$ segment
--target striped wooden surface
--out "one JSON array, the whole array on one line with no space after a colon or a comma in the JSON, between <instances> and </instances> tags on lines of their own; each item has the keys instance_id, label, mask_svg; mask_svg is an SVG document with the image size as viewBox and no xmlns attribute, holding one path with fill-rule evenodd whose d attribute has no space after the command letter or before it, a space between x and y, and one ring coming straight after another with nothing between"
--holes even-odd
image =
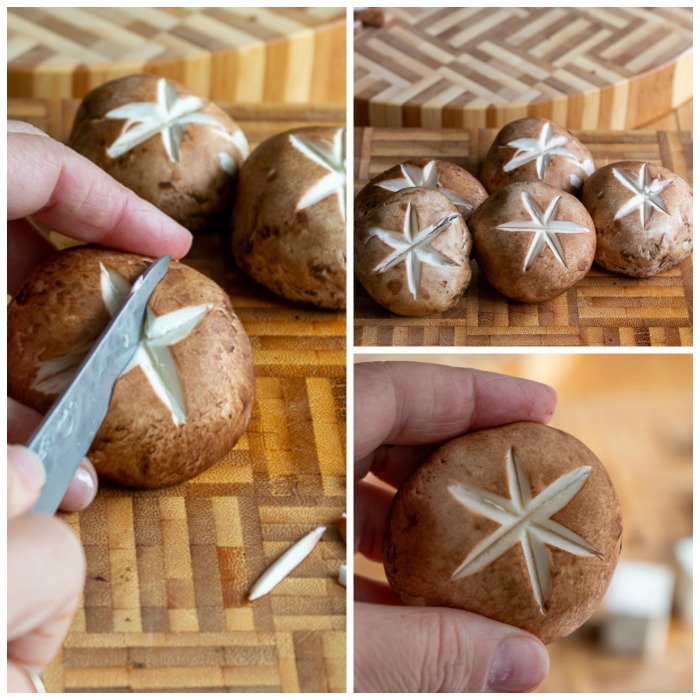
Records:
<instances>
[{"instance_id":1,"label":"striped wooden surface","mask_svg":"<svg viewBox=\"0 0 700 700\"><path fill-rule=\"evenodd\" d=\"M9 8L7 16L8 97L68 98L82 97L92 88L114 78L140 72L153 73L179 81L198 94L217 100L227 100L242 103L345 103L346 45L345 8L49 8Z\"/></svg>"},{"instance_id":2,"label":"striped wooden surface","mask_svg":"<svg viewBox=\"0 0 700 700\"><path fill-rule=\"evenodd\" d=\"M89 561L84 598L63 648L48 670L45 683L50 692L277 692L343 692L346 678L345 591L337 582L338 570L346 555L337 527L345 507L345 315L295 305L277 298L234 268L217 235L199 236L185 261L220 284L227 292L253 343L258 397L247 434L224 460L188 483L159 491L127 491L104 487L86 513L64 516L82 540ZM305 533L321 523L329 528L313 554L271 594L250 604L244 598L251 585L272 561ZM311 115L320 123L344 124L344 113L294 108L249 110L242 124L253 146L270 134L307 123L304 117ZM24 118L59 138L67 136L77 101L11 100L8 109L11 118Z\"/></svg>"},{"instance_id":3,"label":"striped wooden surface","mask_svg":"<svg viewBox=\"0 0 700 700\"><path fill-rule=\"evenodd\" d=\"M692 346L692 262L689 258L679 267L649 279L632 279L608 273L595 265L589 274L573 288L553 301L537 304L526 304L510 301L494 290L480 275L476 263L472 262L473 277L465 296L454 308L444 314L421 318L398 317L372 301L359 283L355 284L354 345L359 346L475 346L505 345L532 346ZM475 175L496 133L495 129L367 129L355 129L355 193L370 179L389 167L408 158L433 157L453 161ZM628 132L580 130L575 133L591 151L597 167L619 160L631 159L662 163L692 184L692 139L689 133L644 131Z\"/></svg>"},{"instance_id":4,"label":"striped wooden surface","mask_svg":"<svg viewBox=\"0 0 700 700\"><path fill-rule=\"evenodd\" d=\"M382 127L498 127L523 116L547 117L571 129L635 129L668 113L692 97L692 10L688 8L491 8L386 8L386 24L380 28L366 27L355 37L354 56L355 125Z\"/></svg>"}]
</instances>

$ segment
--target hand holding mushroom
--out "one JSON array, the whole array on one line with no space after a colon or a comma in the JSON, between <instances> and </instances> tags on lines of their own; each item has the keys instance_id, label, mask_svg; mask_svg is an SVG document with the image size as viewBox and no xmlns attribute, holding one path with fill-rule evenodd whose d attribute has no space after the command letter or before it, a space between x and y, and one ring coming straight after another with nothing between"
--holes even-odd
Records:
<instances>
[{"instance_id":1,"label":"hand holding mushroom","mask_svg":"<svg viewBox=\"0 0 700 700\"><path fill-rule=\"evenodd\" d=\"M358 577L355 584L355 690L361 692L442 692L530 691L543 681L548 671L548 655L542 643L532 634L463 610L443 608L397 607L398 598L387 587ZM386 364L360 363L355 369L355 479L359 480L369 473L398 488L438 443L470 431L518 421L548 422L557 401L554 392L542 384L483 372L423 364L394 362ZM375 560L381 559L381 542L392 496L387 491L359 481L355 491L355 543L360 552Z\"/></svg>"}]
</instances>

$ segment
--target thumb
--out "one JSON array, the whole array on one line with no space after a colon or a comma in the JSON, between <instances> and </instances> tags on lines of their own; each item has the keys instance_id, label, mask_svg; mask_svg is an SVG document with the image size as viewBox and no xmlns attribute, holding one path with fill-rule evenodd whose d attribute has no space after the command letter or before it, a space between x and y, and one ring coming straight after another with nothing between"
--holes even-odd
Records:
<instances>
[{"instance_id":1,"label":"thumb","mask_svg":"<svg viewBox=\"0 0 700 700\"><path fill-rule=\"evenodd\" d=\"M26 512L36 501L45 482L46 476L44 466L35 453L21 445L7 445L7 475L8 519Z\"/></svg>"},{"instance_id":2,"label":"thumb","mask_svg":"<svg viewBox=\"0 0 700 700\"><path fill-rule=\"evenodd\" d=\"M445 608L416 608L404 606L387 606L355 602L355 692L520 692L533 690L543 682L549 670L549 656L542 642L528 632L464 611Z\"/></svg>"}]
</instances>

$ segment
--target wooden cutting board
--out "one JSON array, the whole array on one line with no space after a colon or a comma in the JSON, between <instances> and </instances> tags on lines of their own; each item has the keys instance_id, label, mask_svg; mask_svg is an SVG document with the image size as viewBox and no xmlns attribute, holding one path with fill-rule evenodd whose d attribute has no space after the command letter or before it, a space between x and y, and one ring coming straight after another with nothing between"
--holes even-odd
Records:
<instances>
[{"instance_id":1,"label":"wooden cutting board","mask_svg":"<svg viewBox=\"0 0 700 700\"><path fill-rule=\"evenodd\" d=\"M576 286L555 300L539 304L524 304L508 300L493 289L480 275L476 263L472 262L473 277L466 294L455 307L442 314L416 318L396 316L371 300L359 283L355 284L354 342L356 346L528 346L580 346L692 346L692 262L689 258L679 267L648 279L634 279L608 273L597 266ZM453 161L475 175L498 130L492 129L366 129L355 129L355 194L371 178L395 164L410 158L430 157ZM597 168L611 162L629 159L660 163L682 177L692 185L692 137L689 133L640 131L581 131L574 132L591 151Z\"/></svg>"},{"instance_id":2,"label":"wooden cutting board","mask_svg":"<svg viewBox=\"0 0 700 700\"><path fill-rule=\"evenodd\" d=\"M346 678L345 589L336 582L339 568L347 555L337 527L345 507L345 314L306 308L277 298L230 265L217 235L198 237L185 261L217 282L228 294L252 341L256 369L256 402L248 433L222 462L184 485L156 491L129 491L104 487L87 512L64 516L83 542L88 564L87 581L81 606L63 648L46 673L48 692L343 692ZM240 123L254 146L268 135L310 122L345 125L344 111L284 108L248 109ZM251 584L288 546L319 524L329 528L313 554L270 594L251 604L244 599ZM78 101L9 100L9 117L27 120L61 138L68 134Z\"/></svg>"},{"instance_id":3,"label":"wooden cutting board","mask_svg":"<svg viewBox=\"0 0 700 700\"><path fill-rule=\"evenodd\" d=\"M8 97L81 98L91 89L111 79L139 72L152 73L181 82L197 94L216 100L231 100L240 103L345 103L346 28L344 8L133 8L50 8L15 7L8 10Z\"/></svg>"},{"instance_id":4,"label":"wooden cutting board","mask_svg":"<svg viewBox=\"0 0 700 700\"><path fill-rule=\"evenodd\" d=\"M692 8L513 8L493 7L489 8L386 8L386 24L380 28L365 27L354 40L355 125L381 127L500 127L517 118L528 116L547 117L569 128L604 129L636 129L670 112L692 97Z\"/></svg>"}]
</instances>

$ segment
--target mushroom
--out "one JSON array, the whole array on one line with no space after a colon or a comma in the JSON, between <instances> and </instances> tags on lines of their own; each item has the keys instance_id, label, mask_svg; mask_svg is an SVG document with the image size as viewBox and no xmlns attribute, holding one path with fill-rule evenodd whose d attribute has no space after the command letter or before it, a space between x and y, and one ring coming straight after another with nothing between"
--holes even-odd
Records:
<instances>
[{"instance_id":1,"label":"mushroom","mask_svg":"<svg viewBox=\"0 0 700 700\"><path fill-rule=\"evenodd\" d=\"M492 286L509 298L529 303L551 300L575 285L590 269L595 253L595 227L585 207L572 195L540 182L512 183L497 190L479 207L470 220L470 226L474 239L474 255L481 271Z\"/></svg>"},{"instance_id":2,"label":"mushroom","mask_svg":"<svg viewBox=\"0 0 700 700\"><path fill-rule=\"evenodd\" d=\"M235 121L209 100L196 96L174 81L150 75L133 75L111 81L96 88L86 95L78 110L69 139L71 147L94 162L120 182L194 232L217 228L225 223L230 211L236 175L248 152L247 140Z\"/></svg>"},{"instance_id":3,"label":"mushroom","mask_svg":"<svg viewBox=\"0 0 700 700\"><path fill-rule=\"evenodd\" d=\"M477 432L450 441L438 448L402 485L395 495L387 522L383 552L385 570L391 587L406 604L464 609L528 631L548 643L569 635L592 615L601 600L617 564L622 540L622 522L619 504L608 474L599 459L575 437L550 427L532 423L519 423Z\"/></svg>"},{"instance_id":4,"label":"mushroom","mask_svg":"<svg viewBox=\"0 0 700 700\"><path fill-rule=\"evenodd\" d=\"M346 301L346 251L345 247L346 171L345 129L314 126L284 132L267 139L254 150L241 169L232 219L232 247L236 262L245 272L277 294L291 300L310 303L323 308L344 309Z\"/></svg>"},{"instance_id":5,"label":"mushroom","mask_svg":"<svg viewBox=\"0 0 700 700\"><path fill-rule=\"evenodd\" d=\"M359 221L355 228L355 271L359 280L373 299L396 314L415 316L443 312L457 303L464 293L471 278L469 255L472 243L470 233L456 205L443 193L435 189L411 188L401 190L393 194Z\"/></svg>"},{"instance_id":6,"label":"mushroom","mask_svg":"<svg viewBox=\"0 0 700 700\"><path fill-rule=\"evenodd\" d=\"M595 261L605 269L633 277L648 277L677 266L692 253L692 193L689 186L682 178L660 165L636 161L624 161L610 164L598 169L584 186L582 200L593 220L597 234L597 245Z\"/></svg>"},{"instance_id":7,"label":"mushroom","mask_svg":"<svg viewBox=\"0 0 700 700\"><path fill-rule=\"evenodd\" d=\"M578 194L583 183L595 171L591 153L574 135L550 120L528 117L509 123L500 130L485 157L480 173L480 179L490 194L501 186L516 182L539 181L569 193Z\"/></svg>"},{"instance_id":8,"label":"mushroom","mask_svg":"<svg viewBox=\"0 0 700 700\"><path fill-rule=\"evenodd\" d=\"M393 193L407 188L418 187L437 190L446 195L457 207L467 225L474 210L489 196L481 183L467 171L454 163L435 159L421 158L398 164L373 178L360 192L355 199L355 219L356 225L370 211L386 200Z\"/></svg>"},{"instance_id":9,"label":"mushroom","mask_svg":"<svg viewBox=\"0 0 700 700\"><path fill-rule=\"evenodd\" d=\"M153 488L176 484L197 475L227 455L247 428L254 401L254 370L249 340L224 291L213 281L185 264L173 262L149 301L141 340L133 358L114 386L110 407L88 454L99 474L128 487ZM152 261L141 256L94 247L82 246L61 251L36 268L8 307L8 390L10 397L45 413L70 380L90 348L129 293L132 284Z\"/></svg>"}]
</instances>

